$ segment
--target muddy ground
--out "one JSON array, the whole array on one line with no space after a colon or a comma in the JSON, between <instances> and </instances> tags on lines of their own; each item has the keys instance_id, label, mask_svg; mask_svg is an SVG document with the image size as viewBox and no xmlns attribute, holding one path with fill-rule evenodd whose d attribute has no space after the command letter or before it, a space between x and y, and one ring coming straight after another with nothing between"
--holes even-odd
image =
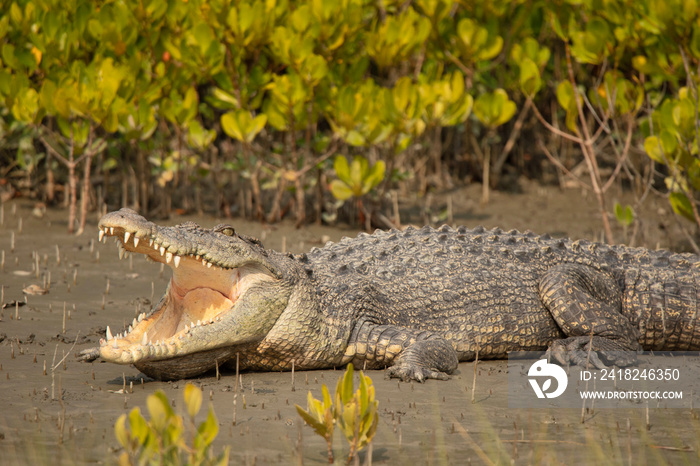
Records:
<instances>
[{"instance_id":1,"label":"muddy ground","mask_svg":"<svg viewBox=\"0 0 700 466\"><path fill-rule=\"evenodd\" d=\"M34 216L30 201L16 200L1 206L0 247L5 257L0 276L4 308L0 313L0 464L52 464L115 463L119 451L113 428L117 416L139 406L145 413L147 396L160 388L181 410L184 382L166 383L145 379L132 367L101 363L80 363L73 358L78 351L97 345L108 324L114 333L161 296L170 272L137 256L119 262L116 247L98 243L95 216L84 235L77 237L66 234L66 211L50 210L41 217ZM698 463L700 456L700 423L697 409L650 409L648 413L640 408L587 410L581 423L581 407L553 410L508 409L506 361L478 362L475 403L471 403L474 363L462 363L452 380L410 384L385 379L381 371L369 371L375 385L381 416L372 454L373 464L423 464L514 463L573 464L609 462L623 464ZM302 423L294 408L295 402L305 407L308 390L319 398L323 382L333 389L341 371L326 370L296 373L296 391L292 391L291 373L244 373L238 391L234 422L235 377L227 371L218 381L214 375L193 380L213 405L221 428L213 449L231 445L231 464L286 464L290 463L321 464L326 462L325 442ZM578 238L601 239L601 225L592 194L527 184L521 194L493 193L490 205L480 207L478 186L451 193L455 224L497 226ZM298 252L355 234L358 230L313 226L297 231L289 224L267 226L234 219L235 229L263 239L267 247ZM649 198L638 215L642 222L633 236L636 245L686 250L685 241L664 199ZM401 222L422 224L421 200L406 200ZM22 291L27 285L43 285L51 278L48 295L25 295ZM445 196L434 197L429 214L437 215L447 206ZM336 433L334 448L339 459L347 454L346 442ZM221 219L186 217L209 227ZM611 201L631 202L627 196L610 196ZM616 227L617 239L622 242L625 232ZM197 419L204 419L204 408Z\"/></svg>"}]
</instances>

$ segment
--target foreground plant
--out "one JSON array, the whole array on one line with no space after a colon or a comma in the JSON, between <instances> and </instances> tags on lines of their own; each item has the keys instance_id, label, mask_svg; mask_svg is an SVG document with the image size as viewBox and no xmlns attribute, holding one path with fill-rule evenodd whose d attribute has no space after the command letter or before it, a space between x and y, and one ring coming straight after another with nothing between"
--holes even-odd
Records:
<instances>
[{"instance_id":1,"label":"foreground plant","mask_svg":"<svg viewBox=\"0 0 700 466\"><path fill-rule=\"evenodd\" d=\"M360 371L360 385L357 391L354 390L353 372L353 364L348 364L346 372L338 381L335 394L335 402L331 399L326 384L322 386L323 400L314 399L310 390L308 396L307 411L296 404L296 409L304 421L313 428L317 434L325 438L328 446L328 455L329 463L334 463L332 444L334 428L336 423L350 445L350 450L346 464L350 463L357 453L370 443L376 432L379 418L377 412L378 402L375 398L375 391L371 379Z\"/></svg>"},{"instance_id":2,"label":"foreground plant","mask_svg":"<svg viewBox=\"0 0 700 466\"><path fill-rule=\"evenodd\" d=\"M119 465L128 465L164 464L173 465L228 465L229 447L214 458L209 448L218 433L218 424L212 407L210 407L207 419L196 427L194 420L201 407L202 391L191 384L187 384L184 391L184 399L190 426L185 429L183 416L175 414L164 392L160 389L148 397L147 406L152 420L146 421L138 407L133 409L128 416L130 431L126 426L127 414L121 415L115 423L115 435L125 451L119 456ZM184 437L187 430L190 434L191 441L189 445Z\"/></svg>"}]
</instances>

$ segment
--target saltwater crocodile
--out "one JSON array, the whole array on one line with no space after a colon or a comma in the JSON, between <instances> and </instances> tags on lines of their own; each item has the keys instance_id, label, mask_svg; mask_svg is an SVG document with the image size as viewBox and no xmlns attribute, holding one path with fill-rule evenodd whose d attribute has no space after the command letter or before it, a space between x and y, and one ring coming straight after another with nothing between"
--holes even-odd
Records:
<instances>
[{"instance_id":1,"label":"saltwater crocodile","mask_svg":"<svg viewBox=\"0 0 700 466\"><path fill-rule=\"evenodd\" d=\"M700 350L700 328L697 315L700 290L700 256L538 236L528 232L443 227L382 231L341 240L299 255L283 254L264 248L259 240L240 234L227 224L205 229L190 221L174 227L160 227L127 208L105 215L99 222L99 238L116 237L121 252L139 252L174 269L166 293L151 312L139 315L124 333L113 335L108 327L99 347L83 351L82 357L133 365L145 374L163 380L198 376L214 368L239 363L242 370L277 370L329 368L352 362L361 368L387 368L388 375L406 380L444 379L457 368L458 361L505 357L510 350L547 350L560 361L584 364L589 356L595 364L632 364L636 350ZM590 350L617 350L629 352L600 361Z\"/></svg>"}]
</instances>

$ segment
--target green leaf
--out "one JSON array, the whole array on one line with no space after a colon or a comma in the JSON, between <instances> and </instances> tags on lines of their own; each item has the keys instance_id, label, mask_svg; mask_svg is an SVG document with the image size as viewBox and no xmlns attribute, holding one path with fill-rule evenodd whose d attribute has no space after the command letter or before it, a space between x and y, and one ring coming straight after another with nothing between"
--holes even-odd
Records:
<instances>
[{"instance_id":1,"label":"green leaf","mask_svg":"<svg viewBox=\"0 0 700 466\"><path fill-rule=\"evenodd\" d=\"M12 108L12 115L18 120L25 123L33 123L39 110L39 95L33 88L28 88L21 91L17 97Z\"/></svg>"},{"instance_id":2,"label":"green leaf","mask_svg":"<svg viewBox=\"0 0 700 466\"><path fill-rule=\"evenodd\" d=\"M264 128L267 121L267 116L264 114L260 114L253 118L246 131L246 142L252 142L259 132Z\"/></svg>"},{"instance_id":3,"label":"green leaf","mask_svg":"<svg viewBox=\"0 0 700 466\"><path fill-rule=\"evenodd\" d=\"M341 155L337 155L334 161L334 169L338 178L343 182L349 185L353 182L352 181L350 175L350 169L346 158Z\"/></svg>"},{"instance_id":4,"label":"green leaf","mask_svg":"<svg viewBox=\"0 0 700 466\"><path fill-rule=\"evenodd\" d=\"M572 85L570 81L565 80L561 81L557 87L556 93L557 99L560 105L564 110L568 111L574 107L575 107L575 99L574 90Z\"/></svg>"},{"instance_id":5,"label":"green leaf","mask_svg":"<svg viewBox=\"0 0 700 466\"><path fill-rule=\"evenodd\" d=\"M656 136L650 136L645 138L644 145L645 150L648 156L653 160L657 162L665 165L667 160L664 156L659 138Z\"/></svg>"},{"instance_id":6,"label":"green leaf","mask_svg":"<svg viewBox=\"0 0 700 466\"><path fill-rule=\"evenodd\" d=\"M401 77L397 82L392 91L393 99L394 104L398 111L404 111L408 106L411 96L413 89L411 79L407 77Z\"/></svg>"},{"instance_id":7,"label":"green leaf","mask_svg":"<svg viewBox=\"0 0 700 466\"><path fill-rule=\"evenodd\" d=\"M209 25L203 22L199 22L194 28L192 32L198 46L199 46L201 54L205 54L208 50L212 41L215 39L214 35Z\"/></svg>"},{"instance_id":8,"label":"green leaf","mask_svg":"<svg viewBox=\"0 0 700 466\"><path fill-rule=\"evenodd\" d=\"M200 450L209 447L218 434L219 428L216 417L214 413L213 407L210 407L206 420L199 425L194 443L195 450ZM200 394L201 396L201 390L197 389Z\"/></svg>"},{"instance_id":9,"label":"green leaf","mask_svg":"<svg viewBox=\"0 0 700 466\"><path fill-rule=\"evenodd\" d=\"M15 51L15 47L8 43L7 43L2 46L2 57L4 64L17 71L21 70L21 66L19 61L16 56Z\"/></svg>"},{"instance_id":10,"label":"green leaf","mask_svg":"<svg viewBox=\"0 0 700 466\"><path fill-rule=\"evenodd\" d=\"M170 416L169 415L172 411L168 402L167 397L163 391L159 390L147 397L147 405L154 428L159 431L162 431L165 427Z\"/></svg>"},{"instance_id":11,"label":"green leaf","mask_svg":"<svg viewBox=\"0 0 700 466\"><path fill-rule=\"evenodd\" d=\"M221 124L224 131L227 135L231 137L240 141L244 141L245 139L242 127L241 128L234 112L229 112L221 116Z\"/></svg>"},{"instance_id":12,"label":"green leaf","mask_svg":"<svg viewBox=\"0 0 700 466\"><path fill-rule=\"evenodd\" d=\"M633 223L634 219L634 215L633 210L631 206L627 205L623 207L619 202L616 202L614 208L614 212L617 220L619 224L625 227L629 226Z\"/></svg>"},{"instance_id":13,"label":"green leaf","mask_svg":"<svg viewBox=\"0 0 700 466\"><path fill-rule=\"evenodd\" d=\"M678 139L679 137L678 133L672 130L668 129L662 129L659 134L662 149L668 158L674 158L676 151L679 147Z\"/></svg>"},{"instance_id":14,"label":"green leaf","mask_svg":"<svg viewBox=\"0 0 700 466\"><path fill-rule=\"evenodd\" d=\"M340 201L344 201L351 198L354 194L347 184L339 180L333 180L330 184L330 190L333 196Z\"/></svg>"},{"instance_id":15,"label":"green leaf","mask_svg":"<svg viewBox=\"0 0 700 466\"><path fill-rule=\"evenodd\" d=\"M213 89L212 94L217 104L217 108L226 108L231 109L240 108L240 104L235 96L217 87Z\"/></svg>"},{"instance_id":16,"label":"green leaf","mask_svg":"<svg viewBox=\"0 0 700 466\"><path fill-rule=\"evenodd\" d=\"M562 108L566 111L566 122L567 128L573 132L577 133L577 123L578 113L577 100L582 98L576 94L571 82L565 80L560 82L556 91L557 99Z\"/></svg>"},{"instance_id":17,"label":"green leaf","mask_svg":"<svg viewBox=\"0 0 700 466\"><path fill-rule=\"evenodd\" d=\"M680 215L691 221L695 221L695 219L691 203L688 198L684 193L678 192L672 192L669 194L669 198L672 208L676 214Z\"/></svg>"},{"instance_id":18,"label":"green leaf","mask_svg":"<svg viewBox=\"0 0 700 466\"><path fill-rule=\"evenodd\" d=\"M342 383L340 392L342 403L345 404L349 402L352 399L354 387L354 382L353 378L354 372L354 368L352 363L349 363L342 379Z\"/></svg>"},{"instance_id":19,"label":"green leaf","mask_svg":"<svg viewBox=\"0 0 700 466\"><path fill-rule=\"evenodd\" d=\"M530 98L534 97L540 89L542 84L538 67L532 59L528 58L525 58L519 63L520 67L520 86L523 93Z\"/></svg>"},{"instance_id":20,"label":"green leaf","mask_svg":"<svg viewBox=\"0 0 700 466\"><path fill-rule=\"evenodd\" d=\"M363 182L362 195L366 194L383 181L385 174L385 162L380 160L375 163L373 167L369 171L369 172L365 177Z\"/></svg>"},{"instance_id":21,"label":"green leaf","mask_svg":"<svg viewBox=\"0 0 700 466\"><path fill-rule=\"evenodd\" d=\"M117 420L114 427L115 431L115 435L121 446L128 449L129 445L129 434L126 428L126 423L127 415L122 413Z\"/></svg>"},{"instance_id":22,"label":"green leaf","mask_svg":"<svg viewBox=\"0 0 700 466\"><path fill-rule=\"evenodd\" d=\"M13 22L16 26L20 26L21 28L23 17L21 9L17 4L18 3L14 2L10 5L10 17Z\"/></svg>"},{"instance_id":23,"label":"green leaf","mask_svg":"<svg viewBox=\"0 0 700 466\"><path fill-rule=\"evenodd\" d=\"M514 102L510 100L506 92L502 89L496 89L494 92L482 94L476 99L473 110L478 119L487 126L491 128L495 128L509 121L514 115L517 108Z\"/></svg>"},{"instance_id":24,"label":"green leaf","mask_svg":"<svg viewBox=\"0 0 700 466\"><path fill-rule=\"evenodd\" d=\"M318 421L306 411L298 405L295 405L297 411L300 416L304 421L306 423L314 429L319 435L324 436L326 433L325 424Z\"/></svg>"},{"instance_id":25,"label":"green leaf","mask_svg":"<svg viewBox=\"0 0 700 466\"><path fill-rule=\"evenodd\" d=\"M40 93L40 103L43 108L46 109L47 113L51 115L56 115L56 109L54 105L54 96L56 93L56 86L54 82L46 79L43 84Z\"/></svg>"},{"instance_id":26,"label":"green leaf","mask_svg":"<svg viewBox=\"0 0 700 466\"><path fill-rule=\"evenodd\" d=\"M344 135L343 139L349 144L356 147L364 146L367 142L364 136L358 131L354 130L350 130Z\"/></svg>"},{"instance_id":27,"label":"green leaf","mask_svg":"<svg viewBox=\"0 0 700 466\"><path fill-rule=\"evenodd\" d=\"M139 444L144 444L149 434L150 429L146 421L143 417L141 413L139 407L132 409L129 415L129 423L131 428L132 436L137 439Z\"/></svg>"},{"instance_id":28,"label":"green leaf","mask_svg":"<svg viewBox=\"0 0 700 466\"><path fill-rule=\"evenodd\" d=\"M193 419L199 411L201 407L202 399L202 391L189 382L185 387L184 392L184 399L187 410L189 417Z\"/></svg>"},{"instance_id":29,"label":"green leaf","mask_svg":"<svg viewBox=\"0 0 700 466\"><path fill-rule=\"evenodd\" d=\"M368 163L367 159L361 156L355 156L352 161L350 165L350 178L351 180L350 187L358 198L362 193L362 188L363 180L368 169Z\"/></svg>"}]
</instances>

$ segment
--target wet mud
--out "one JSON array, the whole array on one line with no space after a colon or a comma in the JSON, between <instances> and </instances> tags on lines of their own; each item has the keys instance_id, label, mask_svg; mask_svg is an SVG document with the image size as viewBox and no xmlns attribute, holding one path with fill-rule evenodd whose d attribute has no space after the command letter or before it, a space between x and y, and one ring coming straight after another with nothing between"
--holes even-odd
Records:
<instances>
[{"instance_id":1,"label":"wet mud","mask_svg":"<svg viewBox=\"0 0 700 466\"><path fill-rule=\"evenodd\" d=\"M99 344L108 324L116 332L162 296L170 272L135 255L120 262L115 245L98 243L94 216L83 236L67 235L64 211L50 210L40 218L33 215L31 202L19 200L1 205L0 246L4 259L0 273L3 309L0 313L0 464L60 464L115 463L119 449L113 427L117 418L137 406L146 412L146 396L162 388L178 411L183 409L182 395L186 382L157 382L144 377L133 367L102 363L81 363L74 358L79 351ZM467 464L471 463L562 464L611 463L630 464L697 463L700 456L700 412L696 409L597 409L593 407L550 410L508 409L506 361L463 362L451 380L414 384L385 379L382 371L369 371L379 402L380 420L371 455L372 464ZM213 451L231 446L231 464L326 464L326 443L301 421L293 405L305 406L308 390L320 398L322 383L334 389L341 370L297 372L293 386L291 373L244 373L238 382L230 371L190 380L203 390L205 402L197 420L204 420L207 403L213 404L220 428ZM491 205L479 207L477 188L452 193L455 224L495 226L599 240L601 226L592 195L587 199L578 192L532 186L521 195L494 193ZM267 247L299 252L356 234L358 230L312 226L298 231L289 224L267 226L233 219L236 230L261 238ZM644 219L634 238L638 245L683 249L683 237L664 202L652 200L640 215ZM168 223L193 220L210 227L223 220L211 217L178 217ZM333 445L340 463L349 450L338 432ZM46 294L25 294L22 290L31 285L48 289ZM410 216L410 207L402 221L420 224L420 215ZM434 199L435 213L444 205L445 197Z\"/></svg>"}]
</instances>

